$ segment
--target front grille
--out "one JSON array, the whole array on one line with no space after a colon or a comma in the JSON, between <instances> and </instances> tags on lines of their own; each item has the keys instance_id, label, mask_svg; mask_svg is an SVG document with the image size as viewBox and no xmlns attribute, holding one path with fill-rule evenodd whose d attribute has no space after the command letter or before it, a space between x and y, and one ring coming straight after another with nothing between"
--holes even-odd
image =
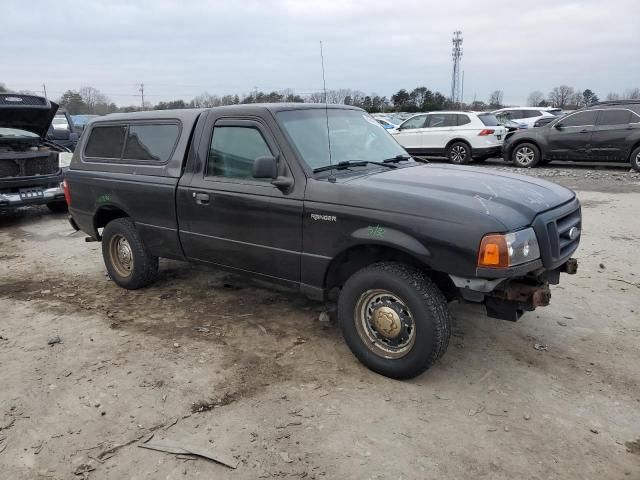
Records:
<instances>
[{"instance_id":1,"label":"front grille","mask_svg":"<svg viewBox=\"0 0 640 480\"><path fill-rule=\"evenodd\" d=\"M17 106L47 106L47 100L42 97L30 95L16 94L10 94L0 94L0 105ZM17 101L16 99L21 99Z\"/></svg>"},{"instance_id":2,"label":"front grille","mask_svg":"<svg viewBox=\"0 0 640 480\"><path fill-rule=\"evenodd\" d=\"M539 242L541 258L546 269L554 269L559 267L568 260L577 248L580 240L582 227L581 209L578 201L575 197L572 201L558 208L539 214L532 224ZM570 232L574 229L574 238L571 238Z\"/></svg>"},{"instance_id":3,"label":"front grille","mask_svg":"<svg viewBox=\"0 0 640 480\"><path fill-rule=\"evenodd\" d=\"M45 156L21 159L0 160L0 178L19 177L24 177L40 175L51 175L58 172L59 166L57 154L52 153Z\"/></svg>"}]
</instances>

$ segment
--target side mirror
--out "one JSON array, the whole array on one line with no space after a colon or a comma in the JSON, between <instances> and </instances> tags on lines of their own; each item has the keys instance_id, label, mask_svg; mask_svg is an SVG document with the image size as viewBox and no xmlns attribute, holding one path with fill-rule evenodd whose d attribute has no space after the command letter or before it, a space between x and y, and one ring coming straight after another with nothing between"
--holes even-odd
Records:
<instances>
[{"instance_id":1,"label":"side mirror","mask_svg":"<svg viewBox=\"0 0 640 480\"><path fill-rule=\"evenodd\" d=\"M264 178L275 179L278 177L277 166L277 159L272 156L265 156L259 157L254 161L252 168L252 176L255 178Z\"/></svg>"},{"instance_id":2,"label":"side mirror","mask_svg":"<svg viewBox=\"0 0 640 480\"><path fill-rule=\"evenodd\" d=\"M69 136L69 140L74 143L76 143L77 142L79 138L79 134L76 132L71 132Z\"/></svg>"},{"instance_id":3,"label":"side mirror","mask_svg":"<svg viewBox=\"0 0 640 480\"><path fill-rule=\"evenodd\" d=\"M559 124L561 123L556 123L554 126L554 128L558 130L562 130L563 129L563 125Z\"/></svg>"}]
</instances>

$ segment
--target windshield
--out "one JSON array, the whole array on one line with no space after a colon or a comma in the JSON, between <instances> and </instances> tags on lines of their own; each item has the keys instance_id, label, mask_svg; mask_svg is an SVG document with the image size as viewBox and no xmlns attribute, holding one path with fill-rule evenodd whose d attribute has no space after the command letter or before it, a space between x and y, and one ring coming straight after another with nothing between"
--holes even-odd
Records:
<instances>
[{"instance_id":1,"label":"windshield","mask_svg":"<svg viewBox=\"0 0 640 480\"><path fill-rule=\"evenodd\" d=\"M19 129L10 128L6 128L0 127L0 138L39 138L38 135L31 132Z\"/></svg>"},{"instance_id":2,"label":"windshield","mask_svg":"<svg viewBox=\"0 0 640 480\"><path fill-rule=\"evenodd\" d=\"M377 121L362 111L343 109L302 109L278 112L277 117L285 132L297 149L305 162L313 169L346 161L370 161L379 162L400 155L406 155L406 152ZM326 114L328 115L329 135L331 146L331 162L329 155Z\"/></svg>"}]
</instances>

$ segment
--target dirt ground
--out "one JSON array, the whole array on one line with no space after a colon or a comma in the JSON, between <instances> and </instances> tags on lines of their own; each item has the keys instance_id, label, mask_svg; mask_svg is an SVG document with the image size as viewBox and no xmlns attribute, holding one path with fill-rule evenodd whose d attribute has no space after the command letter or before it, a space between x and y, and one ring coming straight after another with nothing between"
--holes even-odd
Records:
<instances>
[{"instance_id":1,"label":"dirt ground","mask_svg":"<svg viewBox=\"0 0 640 480\"><path fill-rule=\"evenodd\" d=\"M64 215L52 215L43 207L0 214L0 477L8 479L152 479L199 478L206 479L305 478L314 479L640 479L640 218L640 175L628 173L628 167L601 169L562 165L528 172L576 188L583 205L584 231L578 257L581 269L552 289L552 306L532 312L516 323L490 319L476 306L452 304L453 334L447 354L430 370L413 381L398 382L376 375L359 364L344 345L336 325L318 321L323 305L257 286L219 272L162 260L160 280L150 288L133 292L120 289L105 276L99 243L86 243L82 233L72 233ZM138 447L154 431L153 439L230 456L239 462L235 470L207 460L159 452ZM491 161L486 168L510 168Z\"/></svg>"}]
</instances>

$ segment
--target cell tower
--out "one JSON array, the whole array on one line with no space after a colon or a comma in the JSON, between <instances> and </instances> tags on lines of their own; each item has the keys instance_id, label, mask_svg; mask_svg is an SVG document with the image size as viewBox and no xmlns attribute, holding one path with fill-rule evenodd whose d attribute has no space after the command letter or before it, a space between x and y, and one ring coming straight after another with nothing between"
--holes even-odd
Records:
<instances>
[{"instance_id":1,"label":"cell tower","mask_svg":"<svg viewBox=\"0 0 640 480\"><path fill-rule=\"evenodd\" d=\"M461 98L460 66L463 53L462 45L463 41L461 30L458 30L453 33L452 44L452 54L453 66L451 86L451 102L455 104L460 103L462 99Z\"/></svg>"}]
</instances>

